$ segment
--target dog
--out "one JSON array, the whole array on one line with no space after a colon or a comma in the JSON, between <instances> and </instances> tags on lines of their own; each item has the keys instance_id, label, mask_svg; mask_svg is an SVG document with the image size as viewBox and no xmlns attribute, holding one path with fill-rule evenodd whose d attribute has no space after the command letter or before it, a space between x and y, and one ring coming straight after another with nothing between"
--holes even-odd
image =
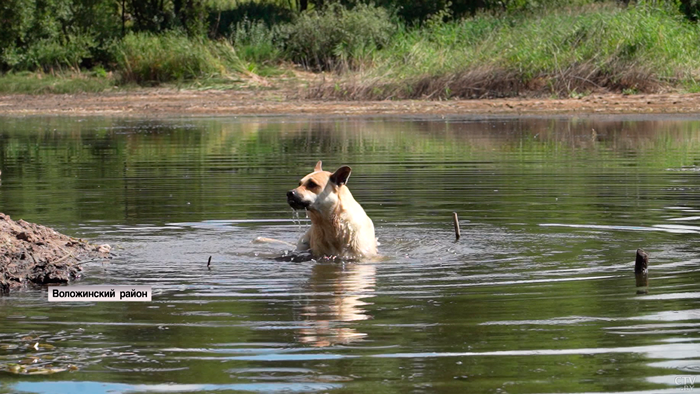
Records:
<instances>
[{"instance_id":1,"label":"dog","mask_svg":"<svg viewBox=\"0 0 700 394\"><path fill-rule=\"evenodd\" d=\"M305 209L311 221L311 228L301 237L296 246L297 252L310 251L314 257L337 257L347 259L367 259L377 255L377 241L372 220L367 215L362 207L356 202L347 186L347 182L351 173L351 168L344 165L333 173L322 170L322 161L318 161L313 171L301 179L298 187L287 192L287 202L295 210Z\"/></svg>"}]
</instances>

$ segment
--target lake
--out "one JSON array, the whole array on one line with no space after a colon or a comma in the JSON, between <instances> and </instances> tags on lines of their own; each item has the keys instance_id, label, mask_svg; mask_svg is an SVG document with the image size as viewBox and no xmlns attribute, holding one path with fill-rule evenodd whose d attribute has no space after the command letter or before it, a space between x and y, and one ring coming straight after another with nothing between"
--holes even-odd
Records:
<instances>
[{"instance_id":1,"label":"lake","mask_svg":"<svg viewBox=\"0 0 700 394\"><path fill-rule=\"evenodd\" d=\"M46 289L27 289L0 298L0 393L276 392L407 393L687 392L700 389L700 248L700 122L697 118L625 116L535 117L324 117L282 116L160 119L46 117L3 118L0 127L0 212L53 227L65 233L114 246L114 260L87 263L80 285L147 285L153 288L153 302L48 303ZM382 260L373 263L280 260L285 246L250 242L261 235L294 243L309 225L303 214L295 217L284 196L321 159L328 171L348 164L354 170L347 185L375 223ZM71 369L48 376L17 375L6 371L15 363ZM643 248L650 256L648 282L638 285L633 271L636 248ZM452 212L459 213L462 237L455 243Z\"/></svg>"}]
</instances>

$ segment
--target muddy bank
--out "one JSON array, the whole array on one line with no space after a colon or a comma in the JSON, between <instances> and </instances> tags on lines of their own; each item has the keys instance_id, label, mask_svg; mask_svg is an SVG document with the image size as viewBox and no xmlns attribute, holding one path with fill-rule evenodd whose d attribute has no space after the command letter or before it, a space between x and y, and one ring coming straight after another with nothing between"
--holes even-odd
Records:
<instances>
[{"instance_id":1,"label":"muddy bank","mask_svg":"<svg viewBox=\"0 0 700 394\"><path fill-rule=\"evenodd\" d=\"M27 222L23 220L14 221L7 215L0 213L0 293L6 293L12 289L20 288L30 285L40 285L66 283L79 277L82 269L80 265L82 261L109 257L109 246L105 245L100 246L92 245L83 240L70 237L59 233L51 228Z\"/></svg>"},{"instance_id":2,"label":"muddy bank","mask_svg":"<svg viewBox=\"0 0 700 394\"><path fill-rule=\"evenodd\" d=\"M679 114L700 113L700 94L681 94L677 93L632 95L612 94L599 94L567 99L539 98L524 98L432 101L426 100L344 101L298 99L298 94L288 90L220 90L192 91L156 88L124 92L90 93L67 95L0 95L0 115L21 116L42 115L97 116L147 116L152 117L175 116L275 115L279 114L308 115L374 115L431 114L440 115L463 114L503 114L507 115L530 114Z\"/></svg>"}]
</instances>

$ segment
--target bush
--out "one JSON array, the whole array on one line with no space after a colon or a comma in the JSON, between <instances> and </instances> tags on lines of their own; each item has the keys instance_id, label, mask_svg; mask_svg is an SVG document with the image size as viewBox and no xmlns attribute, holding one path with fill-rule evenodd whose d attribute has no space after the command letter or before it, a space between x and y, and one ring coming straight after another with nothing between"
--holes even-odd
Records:
<instances>
[{"instance_id":1,"label":"bush","mask_svg":"<svg viewBox=\"0 0 700 394\"><path fill-rule=\"evenodd\" d=\"M113 12L116 8L116 3L105 0L46 0L42 1L32 0L1 0L0 5L0 70L33 70L42 69L47 70L67 68L91 67L93 60L101 61L105 58L95 56L101 46L119 34L118 23L119 19Z\"/></svg>"},{"instance_id":2,"label":"bush","mask_svg":"<svg viewBox=\"0 0 700 394\"><path fill-rule=\"evenodd\" d=\"M242 69L240 62L231 46L224 42L217 42L194 38L189 38L181 34L169 33L158 35L147 33L129 34L122 40L114 45L113 56L117 64L123 82L135 82L141 84L155 84L163 82L187 80L202 77L226 75L229 71Z\"/></svg>"},{"instance_id":3,"label":"bush","mask_svg":"<svg viewBox=\"0 0 700 394\"><path fill-rule=\"evenodd\" d=\"M539 12L552 10L565 7L576 7L611 0L485 0L469 1L447 0L375 0L375 3L386 8L396 10L398 16L409 25L421 25L436 15L446 11L456 19L471 17L479 13L486 12L498 14L517 12ZM344 0L353 4L359 0ZM628 2L631 0L616 0L620 2ZM685 1L699 1L697 0L681 0Z\"/></svg>"},{"instance_id":4,"label":"bush","mask_svg":"<svg viewBox=\"0 0 700 394\"><path fill-rule=\"evenodd\" d=\"M17 70L28 70L35 71L39 70L49 72L57 70L69 69L73 71L79 71L84 64L88 63L92 56L92 51L96 48L97 44L90 36L81 35L79 36L68 36L68 40L50 39L41 39L33 42L26 47L21 49L15 47L5 48L1 56L2 60L6 67Z\"/></svg>"},{"instance_id":5,"label":"bush","mask_svg":"<svg viewBox=\"0 0 700 394\"><path fill-rule=\"evenodd\" d=\"M698 21L700 18L700 0L676 0L677 6L680 12L682 12L689 20L694 21Z\"/></svg>"},{"instance_id":6,"label":"bush","mask_svg":"<svg viewBox=\"0 0 700 394\"><path fill-rule=\"evenodd\" d=\"M293 12L288 8L277 3L269 1L250 1L238 4L235 8L227 10L216 10L210 11L208 19L211 37L229 37L238 29L241 24L249 23L256 26L260 22L268 28L275 25L291 22L294 16Z\"/></svg>"},{"instance_id":7,"label":"bush","mask_svg":"<svg viewBox=\"0 0 700 394\"><path fill-rule=\"evenodd\" d=\"M389 41L395 29L387 10L370 5L359 5L351 10L335 4L324 9L308 11L301 14L296 21L290 24L283 25L280 29L281 38L285 44L285 52L291 60L313 69L327 70L343 68L357 68L359 60L356 55L384 47Z\"/></svg>"},{"instance_id":8,"label":"bush","mask_svg":"<svg viewBox=\"0 0 700 394\"><path fill-rule=\"evenodd\" d=\"M280 46L276 43L277 34L262 21L255 22L250 20L244 20L236 25L230 36L230 40L236 49L239 56L242 60L258 63L262 63L279 60L281 56L281 51Z\"/></svg>"},{"instance_id":9,"label":"bush","mask_svg":"<svg viewBox=\"0 0 700 394\"><path fill-rule=\"evenodd\" d=\"M91 37L87 36L69 36L67 42L62 43L51 39L40 40L30 46L27 50L24 64L21 68L30 70L42 69L49 72L55 68L60 69L66 67L74 71L79 71L82 63L91 57L92 50L97 45Z\"/></svg>"}]
</instances>

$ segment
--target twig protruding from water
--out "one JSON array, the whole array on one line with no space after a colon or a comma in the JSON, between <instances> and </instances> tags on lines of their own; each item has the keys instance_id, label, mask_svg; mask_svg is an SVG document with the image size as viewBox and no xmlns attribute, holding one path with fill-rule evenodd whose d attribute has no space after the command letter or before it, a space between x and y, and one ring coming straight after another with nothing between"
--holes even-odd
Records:
<instances>
[{"instance_id":1,"label":"twig protruding from water","mask_svg":"<svg viewBox=\"0 0 700 394\"><path fill-rule=\"evenodd\" d=\"M648 294L648 288L649 284L648 275L648 260L649 258L647 253L641 249L637 249L636 255L635 266L635 274L636 284L637 288L642 288L637 290L637 294Z\"/></svg>"},{"instance_id":2,"label":"twig protruding from water","mask_svg":"<svg viewBox=\"0 0 700 394\"><path fill-rule=\"evenodd\" d=\"M461 232L460 230L458 214L455 212L453 212L453 217L455 232L455 238L456 236L455 242L459 240L461 236Z\"/></svg>"},{"instance_id":3,"label":"twig protruding from water","mask_svg":"<svg viewBox=\"0 0 700 394\"><path fill-rule=\"evenodd\" d=\"M635 269L635 273L642 273L647 271L648 267L648 262L649 258L647 253L643 250L640 247L636 252Z\"/></svg>"},{"instance_id":4,"label":"twig protruding from water","mask_svg":"<svg viewBox=\"0 0 700 394\"><path fill-rule=\"evenodd\" d=\"M208 270L211 270L211 262L212 256L209 256L208 260L207 265Z\"/></svg>"}]
</instances>

